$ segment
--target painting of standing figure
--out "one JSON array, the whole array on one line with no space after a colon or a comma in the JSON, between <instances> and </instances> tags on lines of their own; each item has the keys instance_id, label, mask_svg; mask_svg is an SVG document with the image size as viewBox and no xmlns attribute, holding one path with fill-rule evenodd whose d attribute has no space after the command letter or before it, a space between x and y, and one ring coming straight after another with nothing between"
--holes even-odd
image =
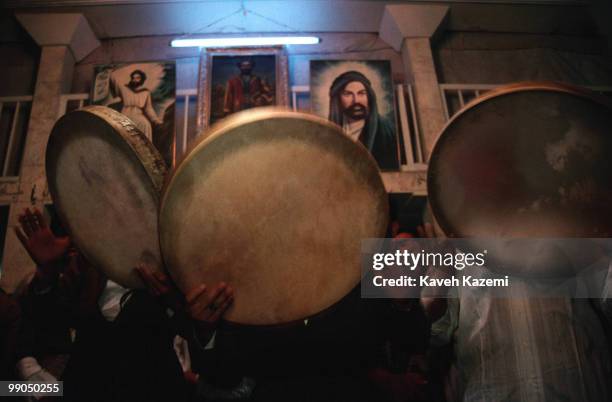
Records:
<instances>
[{"instance_id":1,"label":"painting of standing figure","mask_svg":"<svg viewBox=\"0 0 612 402\"><path fill-rule=\"evenodd\" d=\"M211 112L211 123L236 112L260 106L270 106L276 104L276 64L275 55L256 55L252 56L218 56L213 59L212 72L212 85L215 90L212 100L213 108Z\"/></svg>"},{"instance_id":2,"label":"painting of standing figure","mask_svg":"<svg viewBox=\"0 0 612 402\"><path fill-rule=\"evenodd\" d=\"M282 48L257 48L251 49L237 48L203 49L200 58L198 90L198 113L197 120L199 135L205 135L210 126L235 113L259 107L274 106L288 106L288 70L287 57Z\"/></svg>"},{"instance_id":3,"label":"painting of standing figure","mask_svg":"<svg viewBox=\"0 0 612 402\"><path fill-rule=\"evenodd\" d=\"M95 74L91 104L108 106L120 112L130 118L149 140L154 144L170 167L173 163L175 130L174 118L175 108L175 89L176 75L174 62L161 62L157 63L145 63L101 65L95 67Z\"/></svg>"}]
</instances>

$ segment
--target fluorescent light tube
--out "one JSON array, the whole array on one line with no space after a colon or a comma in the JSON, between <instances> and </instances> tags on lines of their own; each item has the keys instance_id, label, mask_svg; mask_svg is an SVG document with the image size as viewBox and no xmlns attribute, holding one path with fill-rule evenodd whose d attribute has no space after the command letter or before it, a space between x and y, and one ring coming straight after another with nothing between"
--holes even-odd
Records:
<instances>
[{"instance_id":1,"label":"fluorescent light tube","mask_svg":"<svg viewBox=\"0 0 612 402\"><path fill-rule=\"evenodd\" d=\"M175 39L171 41L171 47L229 47L252 46L292 45L315 44L319 43L320 39L314 36L285 36L269 37L266 36L262 37L227 37L205 38L195 38Z\"/></svg>"}]
</instances>

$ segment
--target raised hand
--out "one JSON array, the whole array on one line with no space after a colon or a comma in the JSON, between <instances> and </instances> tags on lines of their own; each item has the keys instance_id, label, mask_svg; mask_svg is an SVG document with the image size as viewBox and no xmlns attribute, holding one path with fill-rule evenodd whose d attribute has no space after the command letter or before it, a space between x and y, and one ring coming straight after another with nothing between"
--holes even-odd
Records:
<instances>
[{"instance_id":1,"label":"raised hand","mask_svg":"<svg viewBox=\"0 0 612 402\"><path fill-rule=\"evenodd\" d=\"M182 295L171 280L165 273L158 271L154 271L147 265L142 264L134 268L134 269L140 277L150 294L159 299L165 307L169 307L175 311L179 311L184 305Z\"/></svg>"},{"instance_id":2,"label":"raised hand","mask_svg":"<svg viewBox=\"0 0 612 402\"><path fill-rule=\"evenodd\" d=\"M15 232L20 241L30 256L38 266L45 266L56 262L66 255L71 242L68 237L56 237L52 232L45 221L40 211L35 208L33 212L27 207L22 215L21 213L18 218L20 223L21 228L15 226Z\"/></svg>"},{"instance_id":3,"label":"raised hand","mask_svg":"<svg viewBox=\"0 0 612 402\"><path fill-rule=\"evenodd\" d=\"M207 286L203 284L189 291L186 296L186 309L188 314L194 322L196 331L203 344L208 342L216 329L220 319L233 302L234 294L232 288L221 282L208 293Z\"/></svg>"}]
</instances>

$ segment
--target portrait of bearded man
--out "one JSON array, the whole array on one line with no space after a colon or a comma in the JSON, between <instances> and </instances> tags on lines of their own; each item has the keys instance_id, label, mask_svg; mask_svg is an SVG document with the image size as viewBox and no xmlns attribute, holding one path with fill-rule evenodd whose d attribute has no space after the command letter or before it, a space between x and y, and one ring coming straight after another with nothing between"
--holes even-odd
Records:
<instances>
[{"instance_id":1,"label":"portrait of bearded man","mask_svg":"<svg viewBox=\"0 0 612 402\"><path fill-rule=\"evenodd\" d=\"M111 91L117 96L121 98L123 105L121 112L133 121L136 125L150 141L154 141L152 137L153 132L151 123L158 125L162 124L163 120L159 118L153 107L151 96L151 92L143 85L147 78L146 74L140 70L133 70L130 75L130 81L126 84L119 84L111 74Z\"/></svg>"},{"instance_id":2,"label":"portrait of bearded man","mask_svg":"<svg viewBox=\"0 0 612 402\"><path fill-rule=\"evenodd\" d=\"M175 62L147 62L145 63L113 64L103 64L94 66L94 78L92 87L91 104L110 107L128 117L162 155L168 165L172 165L174 160L175 144L175 121L176 67Z\"/></svg>"},{"instance_id":3,"label":"portrait of bearded man","mask_svg":"<svg viewBox=\"0 0 612 402\"><path fill-rule=\"evenodd\" d=\"M239 68L240 74L232 77L227 81L224 102L224 113L227 115L243 110L258 106L263 106L272 105L274 100L274 95L268 83L263 79L252 72L256 64L254 60L246 59L235 64Z\"/></svg>"},{"instance_id":4,"label":"portrait of bearded man","mask_svg":"<svg viewBox=\"0 0 612 402\"><path fill-rule=\"evenodd\" d=\"M204 117L206 127L237 112L263 106L286 105L286 100L282 94L283 89L277 93L277 86L285 87L286 83L281 82L277 74L282 69L279 55L271 53L266 50L257 50L243 55L238 52L205 52L206 56L201 60L200 71L200 81L201 91L207 95L198 104L199 112Z\"/></svg>"},{"instance_id":5,"label":"portrait of bearded man","mask_svg":"<svg viewBox=\"0 0 612 402\"><path fill-rule=\"evenodd\" d=\"M396 120L395 99L395 90L390 60L310 60L310 107L314 113L338 125L347 136L365 147L376 161L381 170L398 170L401 162L401 141Z\"/></svg>"},{"instance_id":6,"label":"portrait of bearded man","mask_svg":"<svg viewBox=\"0 0 612 402\"><path fill-rule=\"evenodd\" d=\"M357 71L347 71L334 79L329 91L329 120L341 126L344 132L355 141L361 142L372 154L381 169L395 169L399 168L396 137L392 126L378 113L377 97L368 78L363 74Z\"/></svg>"}]
</instances>

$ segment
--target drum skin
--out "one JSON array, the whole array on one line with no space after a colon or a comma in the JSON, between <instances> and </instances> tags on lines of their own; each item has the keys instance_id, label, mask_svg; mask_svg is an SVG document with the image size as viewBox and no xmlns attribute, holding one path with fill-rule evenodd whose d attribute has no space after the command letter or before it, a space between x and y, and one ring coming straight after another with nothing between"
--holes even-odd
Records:
<instances>
[{"instance_id":1,"label":"drum skin","mask_svg":"<svg viewBox=\"0 0 612 402\"><path fill-rule=\"evenodd\" d=\"M544 82L529 82L503 87L485 94L468 105L450 120L440 135L430 158L428 176L428 192L432 210L440 226L447 235L457 237L606 237L612 233L612 108L608 101L589 91L561 84Z\"/></svg>"},{"instance_id":2,"label":"drum skin","mask_svg":"<svg viewBox=\"0 0 612 402\"><path fill-rule=\"evenodd\" d=\"M268 108L258 108L233 115L212 128L208 136L193 147L168 180L160 208L160 242L164 259L172 278L184 293L204 282L210 289L223 280L235 289L235 301L224 318L235 323L253 325L271 325L291 322L311 316L333 305L357 285L360 279L360 251L362 238L384 237L388 218L388 199L377 165L365 148L346 137L338 127L316 116Z\"/></svg>"},{"instance_id":3,"label":"drum skin","mask_svg":"<svg viewBox=\"0 0 612 402\"><path fill-rule=\"evenodd\" d=\"M133 269L137 264L145 263L155 270L163 269L159 246L157 216L160 192L167 169L162 158L155 148L127 117L109 108L101 106L90 106L64 115L55 125L50 136L46 152L46 169L48 184L58 215L77 247L93 265L100 269L112 280L126 287L141 287L142 283Z\"/></svg>"}]
</instances>

